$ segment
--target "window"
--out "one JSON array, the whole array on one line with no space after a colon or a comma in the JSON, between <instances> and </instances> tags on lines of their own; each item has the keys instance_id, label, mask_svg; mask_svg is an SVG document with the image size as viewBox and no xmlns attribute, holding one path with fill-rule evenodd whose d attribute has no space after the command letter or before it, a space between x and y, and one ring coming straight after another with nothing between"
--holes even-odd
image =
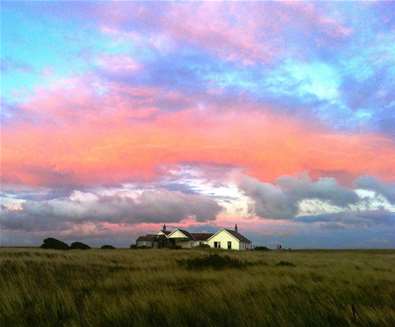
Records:
<instances>
[{"instance_id":1,"label":"window","mask_svg":"<svg viewBox=\"0 0 395 327\"><path fill-rule=\"evenodd\" d=\"M232 245L231 241L228 241L227 243L227 247L228 249L232 249Z\"/></svg>"},{"instance_id":2,"label":"window","mask_svg":"<svg viewBox=\"0 0 395 327\"><path fill-rule=\"evenodd\" d=\"M218 248L218 242L214 242L214 248Z\"/></svg>"}]
</instances>

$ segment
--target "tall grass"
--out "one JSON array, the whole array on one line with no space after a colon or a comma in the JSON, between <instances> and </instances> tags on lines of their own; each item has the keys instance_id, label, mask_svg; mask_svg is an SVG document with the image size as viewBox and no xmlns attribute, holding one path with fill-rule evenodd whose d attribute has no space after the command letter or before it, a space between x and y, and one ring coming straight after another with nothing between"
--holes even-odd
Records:
<instances>
[{"instance_id":1,"label":"tall grass","mask_svg":"<svg viewBox=\"0 0 395 327\"><path fill-rule=\"evenodd\" d=\"M274 252L214 253L228 256L246 264L243 268L235 267L219 269L185 266L187 260L203 258L212 252L201 250L123 250L57 251L34 249L0 249L0 326L395 326L395 251L344 251Z\"/></svg>"}]
</instances>

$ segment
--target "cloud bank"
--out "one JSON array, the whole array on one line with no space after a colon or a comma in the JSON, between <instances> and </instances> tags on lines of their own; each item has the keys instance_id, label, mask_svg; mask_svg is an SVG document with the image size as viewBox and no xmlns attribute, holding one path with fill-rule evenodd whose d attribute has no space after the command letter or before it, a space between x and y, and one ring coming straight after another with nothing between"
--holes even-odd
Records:
<instances>
[{"instance_id":1,"label":"cloud bank","mask_svg":"<svg viewBox=\"0 0 395 327\"><path fill-rule=\"evenodd\" d=\"M263 218L272 219L292 220L297 222L312 223L325 223L328 227L367 226L378 224L395 225L395 199L393 195L393 184L383 182L369 176L362 177L353 182L356 188L342 186L333 178L321 178L314 181L306 174L298 176L285 176L280 178L274 183L265 183L250 177L243 177L240 182L240 187L253 201L254 205L252 209L253 213Z\"/></svg>"},{"instance_id":2,"label":"cloud bank","mask_svg":"<svg viewBox=\"0 0 395 327\"><path fill-rule=\"evenodd\" d=\"M3 205L0 220L0 225L5 229L26 231L60 229L64 228L69 224L79 224L87 222L102 222L131 224L165 222L175 223L187 218L192 218L198 221L206 221L214 219L222 208L213 200L202 195L186 194L181 192L156 189L135 192L120 190L111 194L105 194L75 191L67 198L59 198L47 200L35 201L29 200L20 202L12 206Z\"/></svg>"}]
</instances>

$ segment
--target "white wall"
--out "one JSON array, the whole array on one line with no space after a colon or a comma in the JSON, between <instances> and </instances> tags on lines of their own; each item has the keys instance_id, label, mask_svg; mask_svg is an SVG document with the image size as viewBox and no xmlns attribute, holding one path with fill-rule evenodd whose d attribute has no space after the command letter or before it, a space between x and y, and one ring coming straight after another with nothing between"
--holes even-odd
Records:
<instances>
[{"instance_id":1,"label":"white wall","mask_svg":"<svg viewBox=\"0 0 395 327\"><path fill-rule=\"evenodd\" d=\"M144 247L142 246L148 247L152 247L152 242L150 241L138 241L136 245L139 247Z\"/></svg>"},{"instance_id":2,"label":"white wall","mask_svg":"<svg viewBox=\"0 0 395 327\"><path fill-rule=\"evenodd\" d=\"M207 243L208 243L210 247L214 248L214 242L220 242L220 247L223 249L228 249L228 241L232 242L231 243L231 249L234 250L240 250L240 241L232 235L225 230L222 230L217 234L213 237L209 239Z\"/></svg>"},{"instance_id":3,"label":"white wall","mask_svg":"<svg viewBox=\"0 0 395 327\"><path fill-rule=\"evenodd\" d=\"M179 246L183 248L192 248L194 242L192 241L186 240L188 241L176 240L176 243L175 241L176 246Z\"/></svg>"}]
</instances>

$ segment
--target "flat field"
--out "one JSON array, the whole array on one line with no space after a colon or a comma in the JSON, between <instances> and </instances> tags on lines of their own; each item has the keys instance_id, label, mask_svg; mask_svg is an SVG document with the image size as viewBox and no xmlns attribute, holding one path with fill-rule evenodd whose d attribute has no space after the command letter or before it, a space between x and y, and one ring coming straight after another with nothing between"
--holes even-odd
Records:
<instances>
[{"instance_id":1,"label":"flat field","mask_svg":"<svg viewBox=\"0 0 395 327\"><path fill-rule=\"evenodd\" d=\"M61 251L34 249L4 249L0 250L0 326L212 326L395 326L395 250L347 251L235 252L215 252L208 250L79 250ZM229 257L223 263L216 255ZM214 254L209 261L205 259Z\"/></svg>"}]
</instances>

